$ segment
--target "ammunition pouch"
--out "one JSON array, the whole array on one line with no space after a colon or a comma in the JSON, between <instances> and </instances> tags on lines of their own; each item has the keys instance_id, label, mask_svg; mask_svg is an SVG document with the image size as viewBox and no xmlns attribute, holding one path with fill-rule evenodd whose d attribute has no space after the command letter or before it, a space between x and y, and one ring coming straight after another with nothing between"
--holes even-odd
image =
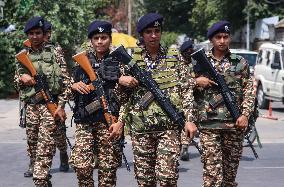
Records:
<instances>
[{"instance_id":1,"label":"ammunition pouch","mask_svg":"<svg viewBox=\"0 0 284 187\"><path fill-rule=\"evenodd\" d=\"M46 103L41 93L42 92L37 92L34 96L30 97L26 102L28 104L46 104ZM52 99L52 100L57 101L58 99L58 95L51 95Z\"/></svg>"},{"instance_id":2,"label":"ammunition pouch","mask_svg":"<svg viewBox=\"0 0 284 187\"><path fill-rule=\"evenodd\" d=\"M138 104L141 110L145 110L152 102L155 98L154 98L153 94L149 91L147 92L145 92L147 93L143 96Z\"/></svg>"},{"instance_id":3,"label":"ammunition pouch","mask_svg":"<svg viewBox=\"0 0 284 187\"><path fill-rule=\"evenodd\" d=\"M212 110L216 109L219 105L223 103L223 98L221 94L219 94L215 96L209 100L209 104L212 109Z\"/></svg>"},{"instance_id":4,"label":"ammunition pouch","mask_svg":"<svg viewBox=\"0 0 284 187\"><path fill-rule=\"evenodd\" d=\"M76 93L75 97L74 118L74 122L77 123L103 122L104 123L106 122L104 116L104 111L102 107L100 99L96 96L95 91L94 91L89 94L84 94L84 95L77 93ZM118 116L120 107L118 101L118 100L111 90L109 90L108 93L106 91L106 99L108 103L111 114L115 116Z\"/></svg>"},{"instance_id":5,"label":"ammunition pouch","mask_svg":"<svg viewBox=\"0 0 284 187\"><path fill-rule=\"evenodd\" d=\"M117 82L120 76L120 73L119 62L110 57L104 59L100 66L100 69L102 77L105 81L113 81Z\"/></svg>"}]
</instances>

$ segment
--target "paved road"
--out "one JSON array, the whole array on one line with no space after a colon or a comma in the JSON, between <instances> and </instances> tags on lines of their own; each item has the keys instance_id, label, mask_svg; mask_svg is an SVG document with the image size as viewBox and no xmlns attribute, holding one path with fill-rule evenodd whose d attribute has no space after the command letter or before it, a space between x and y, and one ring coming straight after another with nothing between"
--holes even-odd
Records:
<instances>
[{"instance_id":1,"label":"paved road","mask_svg":"<svg viewBox=\"0 0 284 187\"><path fill-rule=\"evenodd\" d=\"M284 183L284 179L283 175L284 171L284 107L279 104L273 104L273 116L277 116L279 120L271 120L263 118L259 118L257 122L257 126L263 145L262 149L255 147L259 155L260 159L255 160L251 151L249 148L244 148L244 152L242 160L240 164L238 176L237 180L241 187L266 187L270 186L277 187L282 187ZM26 148L25 131L17 126L18 120L18 102L14 100L0 100L0 187L26 187L33 186L31 178L24 178L23 174L26 169L28 163L26 153ZM201 186L202 178L201 179L202 167L200 161L200 157L194 146L191 149L191 160L188 162L180 162L180 173L179 186L184 187L188 186L193 187L197 187ZM53 165L51 170L52 176L52 182L55 187L75 187L77 182L76 177L73 171L66 173L62 173L58 171L59 161L59 155L57 154L54 159ZM127 172L124 165L118 171L118 187L128 187L137 186L133 174L133 170L132 153L129 139L125 151L131 168L131 172ZM74 142L73 135L74 127L68 127L68 135L72 143ZM261 114L266 114L267 110L261 110ZM68 111L69 119L72 113ZM97 175L95 170L94 178L96 179Z\"/></svg>"}]
</instances>

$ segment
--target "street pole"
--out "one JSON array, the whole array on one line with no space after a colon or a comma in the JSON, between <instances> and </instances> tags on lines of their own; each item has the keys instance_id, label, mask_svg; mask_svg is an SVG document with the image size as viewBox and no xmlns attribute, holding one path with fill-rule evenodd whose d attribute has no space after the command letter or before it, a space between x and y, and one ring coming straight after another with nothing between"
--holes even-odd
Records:
<instances>
[{"instance_id":1,"label":"street pole","mask_svg":"<svg viewBox=\"0 0 284 187\"><path fill-rule=\"evenodd\" d=\"M4 14L3 7L5 6L5 2L2 0L0 0L0 19L3 19L4 18Z\"/></svg>"},{"instance_id":2,"label":"street pole","mask_svg":"<svg viewBox=\"0 0 284 187\"><path fill-rule=\"evenodd\" d=\"M247 21L246 34L247 32L246 37L246 49L249 50L250 48L250 26L249 19L250 15L249 10L249 1L251 0L247 0L247 8L248 6L247 13Z\"/></svg>"},{"instance_id":3,"label":"street pole","mask_svg":"<svg viewBox=\"0 0 284 187\"><path fill-rule=\"evenodd\" d=\"M131 19L132 15L132 3L131 5L132 1L133 0L128 0L128 35L131 35L132 34L131 30L131 26L132 18Z\"/></svg>"}]
</instances>

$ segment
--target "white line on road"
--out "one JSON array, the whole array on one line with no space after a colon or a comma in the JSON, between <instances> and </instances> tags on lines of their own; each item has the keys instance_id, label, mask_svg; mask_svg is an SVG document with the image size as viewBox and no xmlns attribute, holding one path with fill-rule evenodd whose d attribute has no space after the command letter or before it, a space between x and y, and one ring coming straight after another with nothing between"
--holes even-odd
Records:
<instances>
[{"instance_id":1,"label":"white line on road","mask_svg":"<svg viewBox=\"0 0 284 187\"><path fill-rule=\"evenodd\" d=\"M284 167L243 167L241 168L248 169L284 169Z\"/></svg>"}]
</instances>

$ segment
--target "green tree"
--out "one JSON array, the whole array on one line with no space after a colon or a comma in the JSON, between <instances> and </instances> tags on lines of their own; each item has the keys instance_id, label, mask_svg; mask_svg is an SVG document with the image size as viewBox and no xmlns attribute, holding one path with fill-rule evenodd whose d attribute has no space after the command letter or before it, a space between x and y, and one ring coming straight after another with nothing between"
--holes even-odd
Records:
<instances>
[{"instance_id":1,"label":"green tree","mask_svg":"<svg viewBox=\"0 0 284 187\"><path fill-rule=\"evenodd\" d=\"M99 18L107 18L102 10L111 3L111 0L73 0L65 1L43 0L11 0L6 2L4 9L4 18L0 23L0 27L7 27L7 25L12 24L16 25L17 30L15 32L7 33L0 32L1 39L0 40L0 57L1 61L0 78L0 97L3 97L14 92L12 80L13 80L13 74L15 67L14 55L22 48L22 42L27 38L23 31L24 26L27 20L32 17L38 15L42 16L47 20L51 22L53 26L53 31L52 38L61 45L66 55L67 59L71 60L71 55L74 54L76 46L80 45L86 40L87 26L92 20Z\"/></svg>"}]
</instances>

